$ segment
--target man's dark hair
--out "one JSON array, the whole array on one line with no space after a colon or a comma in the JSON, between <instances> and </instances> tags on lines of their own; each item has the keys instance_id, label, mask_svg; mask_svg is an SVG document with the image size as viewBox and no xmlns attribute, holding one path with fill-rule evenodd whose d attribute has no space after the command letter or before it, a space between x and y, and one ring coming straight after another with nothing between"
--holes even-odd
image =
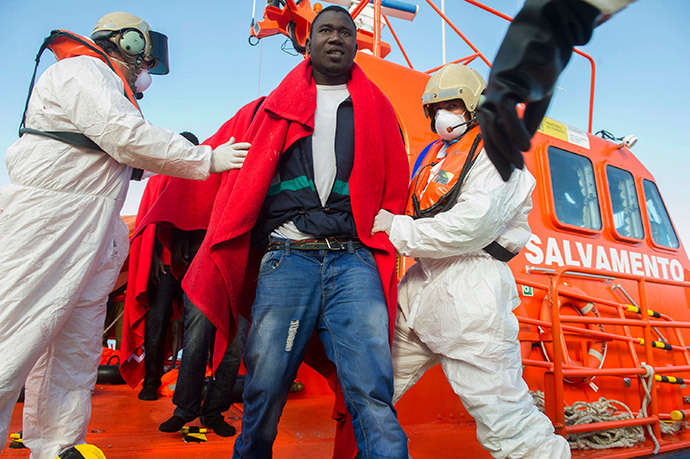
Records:
<instances>
[{"instance_id":1,"label":"man's dark hair","mask_svg":"<svg viewBox=\"0 0 690 459\"><path fill-rule=\"evenodd\" d=\"M339 13L347 15L351 22L356 33L357 27L353 19L348 10L340 6L334 5L330 5L319 12L315 17L310 26L309 35L311 38L313 31L314 25L322 14L330 11Z\"/></svg>"},{"instance_id":2,"label":"man's dark hair","mask_svg":"<svg viewBox=\"0 0 690 459\"><path fill-rule=\"evenodd\" d=\"M108 54L115 52L115 53L119 53L120 51L117 45L108 39L105 38L94 39L94 43L102 49Z\"/></svg>"},{"instance_id":3,"label":"man's dark hair","mask_svg":"<svg viewBox=\"0 0 690 459\"><path fill-rule=\"evenodd\" d=\"M197 136L192 133L187 131L182 131L184 132L180 132L180 135L195 145L199 145L199 141L197 137Z\"/></svg>"}]
</instances>

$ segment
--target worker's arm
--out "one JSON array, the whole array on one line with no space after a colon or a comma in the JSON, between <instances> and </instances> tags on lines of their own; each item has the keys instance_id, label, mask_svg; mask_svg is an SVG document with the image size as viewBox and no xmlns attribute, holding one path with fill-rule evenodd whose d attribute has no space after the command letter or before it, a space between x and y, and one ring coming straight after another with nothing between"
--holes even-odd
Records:
<instances>
[{"instance_id":1,"label":"worker's arm","mask_svg":"<svg viewBox=\"0 0 690 459\"><path fill-rule=\"evenodd\" d=\"M503 181L491 163L482 152L467 177L457 202L451 209L439 213L432 217L415 219L405 215L395 215L392 219L390 230L390 240L401 255L424 258L442 258L462 255L479 251L497 239L515 216L529 201L535 182L534 178L526 170L513 174L507 182Z\"/></svg>"},{"instance_id":2,"label":"worker's arm","mask_svg":"<svg viewBox=\"0 0 690 459\"><path fill-rule=\"evenodd\" d=\"M236 157L239 150L247 150L246 144L234 149L224 145L219 146L220 154L215 155L211 147L205 145L195 146L182 136L172 131L152 125L125 96L121 79L100 60L84 56L62 60L54 71L54 92L62 109L78 131L86 135L118 162L156 173L189 179L202 180L208 178L210 172L219 172L239 167Z\"/></svg>"}]
</instances>

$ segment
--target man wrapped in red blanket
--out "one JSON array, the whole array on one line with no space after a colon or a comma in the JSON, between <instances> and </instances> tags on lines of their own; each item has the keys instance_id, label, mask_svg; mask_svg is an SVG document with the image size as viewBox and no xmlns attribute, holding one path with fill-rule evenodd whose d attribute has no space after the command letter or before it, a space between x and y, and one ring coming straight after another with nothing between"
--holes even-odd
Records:
<instances>
[{"instance_id":1,"label":"man wrapped in red blanket","mask_svg":"<svg viewBox=\"0 0 690 459\"><path fill-rule=\"evenodd\" d=\"M407 439L396 418L392 402L393 385L390 349L390 325L394 323L397 294L394 249L384 232L371 235L373 219L380 208L399 214L406 201L409 175L407 158L392 104L353 61L356 48L354 23L345 9L328 6L315 17L307 46L310 57L291 71L270 95L245 107L207 142L212 146L230 137L252 144L242 168L222 175L204 242L186 274L182 287L190 298L217 327L216 352L222 352L233 337L238 313L252 319L244 359L246 370L242 431L235 444L234 457L269 457L288 390L303 359L330 379L352 418L345 428L353 428L360 457L408 457ZM347 451L347 441L336 442L335 457L354 456L354 450ZM166 191L175 190L172 182Z\"/></svg>"}]
</instances>

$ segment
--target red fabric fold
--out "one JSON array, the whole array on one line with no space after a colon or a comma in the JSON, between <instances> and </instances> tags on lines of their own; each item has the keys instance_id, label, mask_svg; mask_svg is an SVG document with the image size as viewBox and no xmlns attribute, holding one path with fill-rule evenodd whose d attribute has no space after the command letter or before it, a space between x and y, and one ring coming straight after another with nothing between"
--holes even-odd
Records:
<instances>
[{"instance_id":1,"label":"red fabric fold","mask_svg":"<svg viewBox=\"0 0 690 459\"><path fill-rule=\"evenodd\" d=\"M128 281L125 299L121 348L121 358L120 371L127 384L133 388L142 380L145 374L143 348L145 333L146 316L149 309L149 300L148 291L153 252L156 235L156 225L147 225L137 234L133 234L130 243L130 249L128 271ZM148 181L141 200L136 220L136 226L140 226L142 220L171 179L169 176L158 175L151 177Z\"/></svg>"},{"instance_id":2,"label":"red fabric fold","mask_svg":"<svg viewBox=\"0 0 690 459\"><path fill-rule=\"evenodd\" d=\"M120 369L122 376L131 387L135 387L145 376L143 347L145 332L146 315L149 309L148 286L154 243L157 236L167 250L171 248L172 237L171 229L176 228L184 231L203 230L207 228L214 202L221 180L221 174L212 174L205 182L164 176L155 176L149 179L140 204L133 234L131 238L127 294L125 301L125 309L121 350L123 360ZM213 136L203 143L215 147L226 142L237 132L244 132L251 121L257 107L263 99L259 99L244 107L238 114L224 124ZM172 269L175 276L179 278L186 267L173 264Z\"/></svg>"}]
</instances>

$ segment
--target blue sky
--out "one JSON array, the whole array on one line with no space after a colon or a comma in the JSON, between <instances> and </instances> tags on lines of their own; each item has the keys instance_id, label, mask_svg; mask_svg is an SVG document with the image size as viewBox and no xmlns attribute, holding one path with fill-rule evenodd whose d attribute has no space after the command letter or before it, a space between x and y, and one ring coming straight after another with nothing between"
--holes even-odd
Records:
<instances>
[{"instance_id":1,"label":"blue sky","mask_svg":"<svg viewBox=\"0 0 690 459\"><path fill-rule=\"evenodd\" d=\"M265 38L259 46L249 46L248 39L253 0L198 1L150 0L125 6L94 0L64 0L60 2L37 0L0 0L0 27L4 37L0 41L2 102L0 115L0 186L10 182L4 162L6 148L15 141L37 49L52 29L61 28L89 36L95 22L105 13L122 9L145 19L153 29L169 35L171 74L155 77L141 104L145 116L155 124L177 131L190 130L203 139L209 136L240 107L260 95L268 94L301 58L280 51L285 38L280 36ZM690 3L686 0L639 0L596 30L590 44L582 48L594 58L597 68L593 132L604 128L617 136L636 134L639 140L633 151L655 177L682 241L690 243L690 213L687 202L690 194L690 151L683 138L690 130L690 32ZM440 19L424 1L417 0L420 10L414 22L391 19L415 68L425 70L441 64ZM589 63L575 55L562 77L548 116L586 130L589 83ZM493 58L508 22L486 15L461 0L446 0L446 13L486 56ZM452 60L472 52L448 29L447 59ZM487 0L487 5L513 16L523 2L518 0ZM134 214L144 185L135 183L132 187L123 214ZM382 38L392 44L391 60L405 64L388 30L384 30ZM55 60L48 51L42 59L41 70ZM262 17L265 0L257 0L256 20ZM473 66L486 77L488 70L482 63Z\"/></svg>"}]
</instances>

